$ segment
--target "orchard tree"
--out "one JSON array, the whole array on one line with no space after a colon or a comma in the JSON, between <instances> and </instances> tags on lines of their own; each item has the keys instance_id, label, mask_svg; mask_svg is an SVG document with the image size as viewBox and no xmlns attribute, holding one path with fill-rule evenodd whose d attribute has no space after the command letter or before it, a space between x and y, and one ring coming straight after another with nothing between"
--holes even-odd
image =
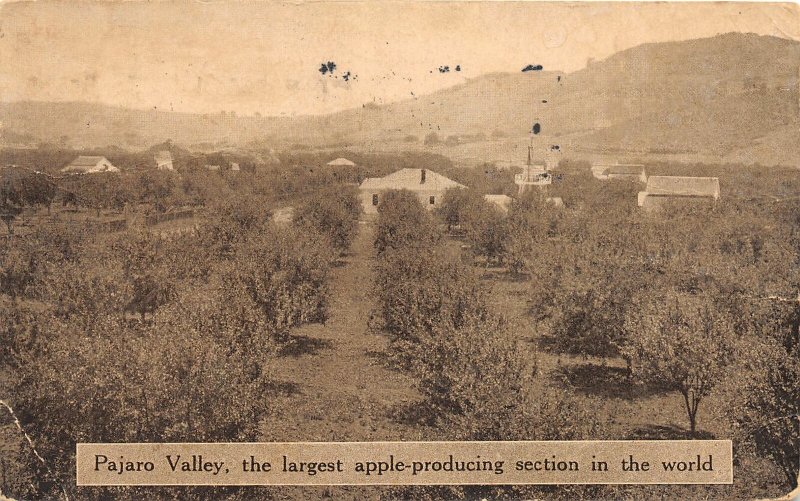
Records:
<instances>
[{"instance_id":1,"label":"orchard tree","mask_svg":"<svg viewBox=\"0 0 800 501\"><path fill-rule=\"evenodd\" d=\"M75 485L75 443L88 441L95 442L235 442L255 439L268 397L265 377L254 378L239 353L231 353L229 347L217 343L209 333L199 332L179 317L171 316L163 321L159 316L149 328L134 329L119 322L101 322L87 329L81 325L63 324L53 332L46 351L20 367L12 392L16 410L22 425L32 438L49 468L29 454L28 469L33 473L35 498L56 499L62 487L75 499L118 497L130 488L99 493L93 488L86 490ZM48 469L57 476L51 479ZM133 500L142 497L131 494Z\"/></svg>"},{"instance_id":2,"label":"orchard tree","mask_svg":"<svg viewBox=\"0 0 800 501\"><path fill-rule=\"evenodd\" d=\"M625 349L632 362L634 377L641 381L679 392L683 397L692 436L696 435L698 410L700 405L724 376L735 355L732 324L729 319L712 308L706 299L685 295L655 298L645 310L631 312L629 325L630 341Z\"/></svg>"},{"instance_id":3,"label":"orchard tree","mask_svg":"<svg viewBox=\"0 0 800 501\"><path fill-rule=\"evenodd\" d=\"M310 230L319 233L328 238L333 246L340 252L346 251L350 246L357 233L358 227L358 219L361 213L361 206L354 188L346 186L335 186L321 190L319 194L315 195L296 208L294 215L294 225L304 231Z\"/></svg>"},{"instance_id":4,"label":"orchard tree","mask_svg":"<svg viewBox=\"0 0 800 501\"><path fill-rule=\"evenodd\" d=\"M415 194L407 190L392 190L385 193L382 203L378 207L378 219L376 235L374 245L379 255L388 249L415 248L426 249L436 244L442 237L432 217L422 205Z\"/></svg>"},{"instance_id":5,"label":"orchard tree","mask_svg":"<svg viewBox=\"0 0 800 501\"><path fill-rule=\"evenodd\" d=\"M791 489L798 488L798 473L800 469L800 385L800 351L796 348L787 350L772 340L751 339L743 357L743 369L739 374L743 387L737 387L731 413L737 436L743 443L752 444L757 454L770 459L781 468Z\"/></svg>"},{"instance_id":6,"label":"orchard tree","mask_svg":"<svg viewBox=\"0 0 800 501\"><path fill-rule=\"evenodd\" d=\"M229 269L223 276L223 297L234 304L245 305L259 313L266 326L266 334L272 341L281 342L288 340L290 329L305 323L326 320L329 297L329 284L328 277L335 253L326 243L290 228L269 228L268 230L239 245Z\"/></svg>"},{"instance_id":7,"label":"orchard tree","mask_svg":"<svg viewBox=\"0 0 800 501\"><path fill-rule=\"evenodd\" d=\"M472 190L460 188L451 188L445 191L440 207L437 210L438 214L443 218L449 231L455 226L462 226L477 219L486 202L480 194Z\"/></svg>"}]
</instances>

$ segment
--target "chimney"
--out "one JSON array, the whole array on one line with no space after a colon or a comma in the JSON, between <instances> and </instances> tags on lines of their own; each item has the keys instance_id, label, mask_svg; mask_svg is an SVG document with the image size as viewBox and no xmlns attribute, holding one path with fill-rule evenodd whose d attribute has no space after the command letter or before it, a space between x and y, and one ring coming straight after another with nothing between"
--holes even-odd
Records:
<instances>
[{"instance_id":1,"label":"chimney","mask_svg":"<svg viewBox=\"0 0 800 501\"><path fill-rule=\"evenodd\" d=\"M426 179L426 169L421 169L421 179L420 183L423 184L425 183Z\"/></svg>"}]
</instances>

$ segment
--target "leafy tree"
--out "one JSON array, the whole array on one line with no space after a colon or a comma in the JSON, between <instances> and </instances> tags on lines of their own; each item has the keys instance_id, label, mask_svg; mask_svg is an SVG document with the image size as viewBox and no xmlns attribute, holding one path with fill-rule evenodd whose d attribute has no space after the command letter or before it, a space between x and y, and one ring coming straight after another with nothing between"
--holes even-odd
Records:
<instances>
[{"instance_id":1,"label":"leafy tree","mask_svg":"<svg viewBox=\"0 0 800 501\"><path fill-rule=\"evenodd\" d=\"M115 242L115 249L122 257L122 271L126 281L130 284L131 298L125 307L125 311L139 314L143 321L146 313L153 313L159 307L171 300L175 293L175 281L171 275L165 255L161 238L147 233L126 235Z\"/></svg>"},{"instance_id":2,"label":"leafy tree","mask_svg":"<svg viewBox=\"0 0 800 501\"><path fill-rule=\"evenodd\" d=\"M238 306L244 305L258 313L260 318L258 325L266 325L265 333L272 341L281 342L287 341L290 328L309 322L326 320L329 295L328 284L328 275L334 256L332 250L317 238L286 228L268 230L237 248L234 260L221 279L224 300Z\"/></svg>"},{"instance_id":3,"label":"leafy tree","mask_svg":"<svg viewBox=\"0 0 800 501\"><path fill-rule=\"evenodd\" d=\"M378 207L378 218L375 242L375 248L380 255L388 249L397 249L409 247L429 248L441 239L441 234L438 230L432 217L419 201L415 194L407 190L394 190L386 192L383 201Z\"/></svg>"},{"instance_id":4,"label":"leafy tree","mask_svg":"<svg viewBox=\"0 0 800 501\"><path fill-rule=\"evenodd\" d=\"M535 269L542 266L542 257L539 251L546 244L547 240L558 236L559 223L563 216L552 204L547 201L543 194L537 191L533 191L525 194L512 204L507 219L507 241L504 246L503 260L513 273L530 273Z\"/></svg>"},{"instance_id":5,"label":"leafy tree","mask_svg":"<svg viewBox=\"0 0 800 501\"><path fill-rule=\"evenodd\" d=\"M83 327L64 324L55 332L46 352L20 367L18 380L13 389L18 414L23 426L34 439L40 452L58 478L51 479L31 454L29 469L36 473L36 491L43 497L56 498L62 485L73 498L92 497L92 489L77 488L74 484L75 444L89 439L102 442L219 441L255 440L259 420L265 410L266 379L254 379L237 354L230 354L228 348L217 344L211 337L180 322L181 318L170 318L166 324L158 320L149 328L134 332L118 323L104 322L92 327L86 335Z\"/></svg>"},{"instance_id":6,"label":"leafy tree","mask_svg":"<svg viewBox=\"0 0 800 501\"><path fill-rule=\"evenodd\" d=\"M726 369L732 362L735 354L732 337L732 327L730 321L699 298L675 296L666 300L662 298L652 302L644 311L637 311L631 315L630 330L630 344L625 348L633 363L633 374L637 379L679 392L683 397L692 436L696 433L698 408L703 400L723 378Z\"/></svg>"},{"instance_id":7,"label":"leafy tree","mask_svg":"<svg viewBox=\"0 0 800 501\"><path fill-rule=\"evenodd\" d=\"M296 227L317 232L329 239L334 248L341 252L346 251L350 246L357 233L358 227L358 219L361 213L361 205L358 199L356 190L351 187L335 186L321 191L301 205L294 211L294 223Z\"/></svg>"},{"instance_id":8,"label":"leafy tree","mask_svg":"<svg viewBox=\"0 0 800 501\"><path fill-rule=\"evenodd\" d=\"M197 231L202 245L209 248L213 257L230 257L236 245L255 235L269 224L270 212L261 201L254 197L246 196L240 196L218 201L209 207L209 215Z\"/></svg>"},{"instance_id":9,"label":"leafy tree","mask_svg":"<svg viewBox=\"0 0 800 501\"><path fill-rule=\"evenodd\" d=\"M139 202L149 204L158 212L165 212L170 206L174 205L172 198L175 193L176 183L176 176L174 172L166 171L155 171L149 170L141 173L136 177L133 189Z\"/></svg>"},{"instance_id":10,"label":"leafy tree","mask_svg":"<svg viewBox=\"0 0 800 501\"><path fill-rule=\"evenodd\" d=\"M485 205L485 201L481 195L475 191L458 188L451 188L445 191L441 204L437 210L438 214L442 217L447 225L449 231L455 226L465 225L469 222L477 219L479 213Z\"/></svg>"},{"instance_id":11,"label":"leafy tree","mask_svg":"<svg viewBox=\"0 0 800 501\"><path fill-rule=\"evenodd\" d=\"M795 349L787 352L783 347L772 341L750 344L743 361L741 371L737 373L740 384L736 392L730 414L735 425L735 437L743 444L751 444L757 454L771 459L781 468L791 489L796 489L800 467L800 396L800 353Z\"/></svg>"},{"instance_id":12,"label":"leafy tree","mask_svg":"<svg viewBox=\"0 0 800 501\"><path fill-rule=\"evenodd\" d=\"M394 350L401 359L414 358L422 347L420 338L433 330L436 325L446 325L456 329L463 328L472 317L484 318L488 313L486 294L475 271L469 266L449 256L444 248L432 248L422 252L415 248L404 248L385 253L378 265L376 281L376 293L384 329L390 334Z\"/></svg>"}]
</instances>

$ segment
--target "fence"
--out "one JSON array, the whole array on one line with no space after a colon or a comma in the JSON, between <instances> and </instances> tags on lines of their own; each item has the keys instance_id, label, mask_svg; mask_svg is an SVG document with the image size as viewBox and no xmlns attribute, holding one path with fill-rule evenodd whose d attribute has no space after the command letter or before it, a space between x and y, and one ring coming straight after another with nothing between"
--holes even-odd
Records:
<instances>
[{"instance_id":1,"label":"fence","mask_svg":"<svg viewBox=\"0 0 800 501\"><path fill-rule=\"evenodd\" d=\"M193 218L195 215L195 209L187 209L161 214L153 214L145 217L145 223L147 226L151 226L165 222Z\"/></svg>"}]
</instances>

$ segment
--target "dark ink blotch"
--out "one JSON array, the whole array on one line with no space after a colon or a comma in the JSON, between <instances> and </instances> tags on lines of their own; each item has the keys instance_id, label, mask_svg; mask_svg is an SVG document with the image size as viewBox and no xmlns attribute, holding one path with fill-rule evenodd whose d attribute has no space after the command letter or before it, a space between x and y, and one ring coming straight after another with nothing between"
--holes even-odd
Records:
<instances>
[{"instance_id":1,"label":"dark ink blotch","mask_svg":"<svg viewBox=\"0 0 800 501\"><path fill-rule=\"evenodd\" d=\"M522 72L536 71L540 71L544 69L542 65L535 65L529 64L522 69Z\"/></svg>"},{"instance_id":2,"label":"dark ink blotch","mask_svg":"<svg viewBox=\"0 0 800 501\"><path fill-rule=\"evenodd\" d=\"M336 68L336 63L331 61L326 62L328 63L323 62L320 67L319 70L323 75L327 75L325 74L330 73L332 74Z\"/></svg>"}]
</instances>

